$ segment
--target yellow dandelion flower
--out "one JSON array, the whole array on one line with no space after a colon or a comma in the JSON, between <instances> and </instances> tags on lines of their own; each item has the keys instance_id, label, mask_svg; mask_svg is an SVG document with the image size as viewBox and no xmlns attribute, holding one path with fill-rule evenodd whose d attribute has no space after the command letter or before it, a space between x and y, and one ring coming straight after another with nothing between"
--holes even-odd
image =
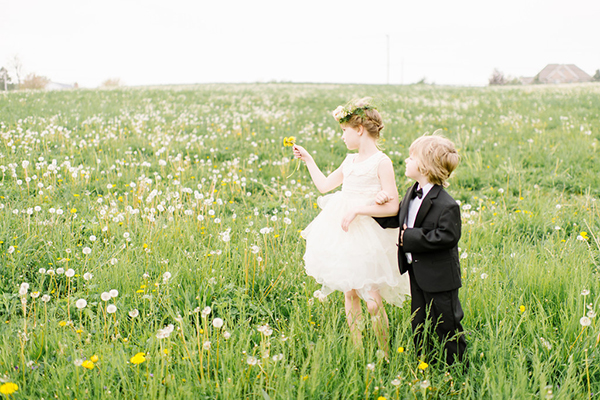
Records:
<instances>
[{"instance_id":1,"label":"yellow dandelion flower","mask_svg":"<svg viewBox=\"0 0 600 400\"><path fill-rule=\"evenodd\" d=\"M94 368L94 364L93 362L89 360L86 360L82 362L81 366L89 370L92 370Z\"/></svg>"},{"instance_id":2,"label":"yellow dandelion flower","mask_svg":"<svg viewBox=\"0 0 600 400\"><path fill-rule=\"evenodd\" d=\"M0 386L0 393L7 395L11 395L18 390L18 385L14 383L10 382L6 382L8 383L5 383Z\"/></svg>"},{"instance_id":3,"label":"yellow dandelion flower","mask_svg":"<svg viewBox=\"0 0 600 400\"><path fill-rule=\"evenodd\" d=\"M77 212L77 209L75 208L73 208L69 211L74 214Z\"/></svg>"},{"instance_id":4,"label":"yellow dandelion flower","mask_svg":"<svg viewBox=\"0 0 600 400\"><path fill-rule=\"evenodd\" d=\"M66 326L67 322L66 324L66 321L62 320L64 321L60 321L59 324L59 326L62 327Z\"/></svg>"},{"instance_id":5,"label":"yellow dandelion flower","mask_svg":"<svg viewBox=\"0 0 600 400\"><path fill-rule=\"evenodd\" d=\"M93 355L90 359L91 359L91 361L95 363L98 362L99 358L97 355Z\"/></svg>"},{"instance_id":6,"label":"yellow dandelion flower","mask_svg":"<svg viewBox=\"0 0 600 400\"><path fill-rule=\"evenodd\" d=\"M296 137L292 136L288 137L285 137L283 141L284 148L285 147L290 147L294 145L296 140Z\"/></svg>"},{"instance_id":7,"label":"yellow dandelion flower","mask_svg":"<svg viewBox=\"0 0 600 400\"><path fill-rule=\"evenodd\" d=\"M418 366L418 369L424 371L428 366L428 364L422 361L421 361Z\"/></svg>"},{"instance_id":8,"label":"yellow dandelion flower","mask_svg":"<svg viewBox=\"0 0 600 400\"><path fill-rule=\"evenodd\" d=\"M522 305L519 307L519 311L522 312L524 312L526 308L524 307L526 306Z\"/></svg>"},{"instance_id":9,"label":"yellow dandelion flower","mask_svg":"<svg viewBox=\"0 0 600 400\"><path fill-rule=\"evenodd\" d=\"M404 347L399 347L397 350L398 353L403 353L404 351Z\"/></svg>"},{"instance_id":10,"label":"yellow dandelion flower","mask_svg":"<svg viewBox=\"0 0 600 400\"><path fill-rule=\"evenodd\" d=\"M130 359L130 362L133 364L137 365L143 363L145 360L146 362L145 353L139 352L141 353L138 353Z\"/></svg>"}]
</instances>

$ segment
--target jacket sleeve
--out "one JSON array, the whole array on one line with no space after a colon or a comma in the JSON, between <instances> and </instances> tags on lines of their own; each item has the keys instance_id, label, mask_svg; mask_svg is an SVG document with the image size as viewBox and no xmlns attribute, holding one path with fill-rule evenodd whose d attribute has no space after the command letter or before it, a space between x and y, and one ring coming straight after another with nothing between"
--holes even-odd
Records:
<instances>
[{"instance_id":1,"label":"jacket sleeve","mask_svg":"<svg viewBox=\"0 0 600 400\"><path fill-rule=\"evenodd\" d=\"M440 215L435 228L429 231L424 230L422 227L416 228L409 228L404 231L403 238L403 249L407 252L415 252L415 253L449 249L457 245L461 235L461 225L460 210L458 204L454 204L444 209Z\"/></svg>"},{"instance_id":2,"label":"jacket sleeve","mask_svg":"<svg viewBox=\"0 0 600 400\"><path fill-rule=\"evenodd\" d=\"M398 212L399 213L394 216L384 217L373 217L376 222L383 228L398 228L400 227L399 220L399 216L400 208Z\"/></svg>"}]
</instances>

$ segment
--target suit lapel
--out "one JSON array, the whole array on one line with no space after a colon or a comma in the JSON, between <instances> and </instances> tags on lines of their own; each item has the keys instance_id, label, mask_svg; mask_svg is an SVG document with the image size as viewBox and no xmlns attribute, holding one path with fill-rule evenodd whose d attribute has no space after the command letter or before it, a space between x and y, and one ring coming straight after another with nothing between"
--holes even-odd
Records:
<instances>
[{"instance_id":1,"label":"suit lapel","mask_svg":"<svg viewBox=\"0 0 600 400\"><path fill-rule=\"evenodd\" d=\"M423 200L416 217L414 227L420 227L432 204L432 199L435 199L438 195L442 188L442 186L438 185L434 185L427 194Z\"/></svg>"},{"instance_id":2,"label":"suit lapel","mask_svg":"<svg viewBox=\"0 0 600 400\"><path fill-rule=\"evenodd\" d=\"M418 183L415 183L414 185L410 187L405 195L401 204L401 206L399 214L399 219L400 225L398 226L402 229L403 225L406 223L406 220L408 213L409 204L412 199L412 194L413 190Z\"/></svg>"}]
</instances>

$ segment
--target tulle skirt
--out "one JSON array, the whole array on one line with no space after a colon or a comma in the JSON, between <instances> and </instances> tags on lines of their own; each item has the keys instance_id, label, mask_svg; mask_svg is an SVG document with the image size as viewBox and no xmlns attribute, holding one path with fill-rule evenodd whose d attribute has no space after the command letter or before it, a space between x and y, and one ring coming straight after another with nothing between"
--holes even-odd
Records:
<instances>
[{"instance_id":1,"label":"tulle skirt","mask_svg":"<svg viewBox=\"0 0 600 400\"><path fill-rule=\"evenodd\" d=\"M350 225L348 232L344 232L341 227L342 218L355 206L372 204L373 198L358 194L350 194L340 191L318 199L318 204L322 211L301 233L306 240L306 251L304 257L306 272L322 285L321 293L325 296L336 290L346 292L353 288L364 301L373 300L369 292L377 290L383 299L392 304L402 306L406 295L411 294L408 274L401 275L398 268L397 251L398 229L384 229L370 216L358 215Z\"/></svg>"}]
</instances>

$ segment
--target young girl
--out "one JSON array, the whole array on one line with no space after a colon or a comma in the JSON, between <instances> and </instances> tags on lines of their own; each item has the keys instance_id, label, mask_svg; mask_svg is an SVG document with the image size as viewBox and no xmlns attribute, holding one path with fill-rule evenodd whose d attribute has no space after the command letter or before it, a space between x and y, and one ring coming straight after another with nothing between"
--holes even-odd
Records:
<instances>
[{"instance_id":1,"label":"young girl","mask_svg":"<svg viewBox=\"0 0 600 400\"><path fill-rule=\"evenodd\" d=\"M323 286L320 295L326 296L337 289L345 294L345 310L353 342L359 348L362 342L361 328L362 314L360 299L365 301L373 322L373 328L381 349L388 355L388 318L381 299L401 307L405 296L410 293L408 275L400 275L397 258L397 243L398 233L381 228L370 216L385 216L396 215L398 211L398 202L389 201L381 205L374 204L375 196L382 190L392 197L397 198L397 189L391 160L377 148L377 141L384 126L380 115L372 104L369 97L338 107L332 114L340 124L343 132L342 138L348 149L359 151L348 155L340 167L327 177L322 173L307 150L298 145L294 145L294 155L305 162L314 183L321 193L328 192L342 184L342 190L318 199L318 204L323 210L302 233L307 242L304 258L306 272Z\"/></svg>"}]
</instances>

